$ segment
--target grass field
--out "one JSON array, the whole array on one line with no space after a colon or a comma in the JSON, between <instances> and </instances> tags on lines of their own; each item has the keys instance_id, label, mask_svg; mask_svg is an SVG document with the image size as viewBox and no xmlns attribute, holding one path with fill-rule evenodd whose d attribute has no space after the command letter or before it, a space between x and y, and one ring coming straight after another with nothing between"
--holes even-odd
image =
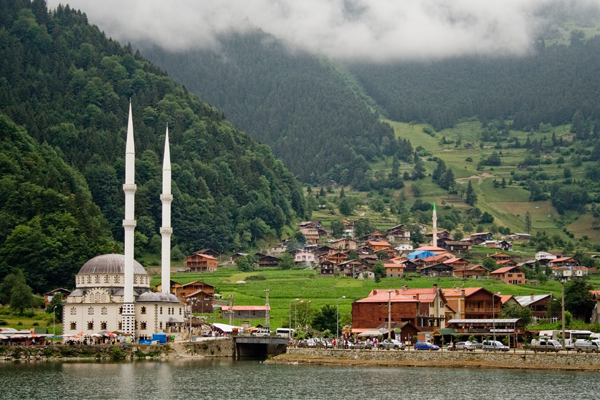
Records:
<instances>
[{"instance_id":1,"label":"grass field","mask_svg":"<svg viewBox=\"0 0 600 400\"><path fill-rule=\"evenodd\" d=\"M510 285L491 279L465 281L455 278L431 278L423 277L407 279L401 278L383 278L379 284L369 280L360 280L338 277L319 277L317 270L283 270L260 269L247 273L240 273L235 267L225 267L212 274L179 274L171 276L173 280L183 283L199 280L214 285L222 296L234 295L234 305L265 305L265 289L270 290L271 322L272 329L288 323L291 308L293 317L295 307L298 315L304 315L307 307L311 313L327 304L339 306L341 320L347 323L351 321L350 313L352 302L365 297L374 289L400 288L404 285L413 288L431 288L434 283L443 288L450 288L459 286L470 287L482 286L493 292L505 294L521 295L554 293L560 297L560 284L555 281L548 281L544 286ZM266 276L266 280L254 281L250 280L245 283L235 283L252 275ZM213 322L221 321L216 313L208 317ZM600 279L592 280L596 286L600 287ZM153 283L158 283L160 277L156 276ZM262 323L255 320L255 324Z\"/></svg>"}]
</instances>

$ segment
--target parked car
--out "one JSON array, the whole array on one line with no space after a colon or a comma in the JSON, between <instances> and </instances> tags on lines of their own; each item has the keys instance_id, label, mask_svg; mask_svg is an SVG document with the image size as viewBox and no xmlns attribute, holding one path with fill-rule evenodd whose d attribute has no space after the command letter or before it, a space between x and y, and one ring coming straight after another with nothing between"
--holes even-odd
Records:
<instances>
[{"instance_id":1,"label":"parked car","mask_svg":"<svg viewBox=\"0 0 600 400\"><path fill-rule=\"evenodd\" d=\"M481 343L476 340L471 340L473 341L469 341L474 348L475 349L482 349L482 343Z\"/></svg>"},{"instance_id":2,"label":"parked car","mask_svg":"<svg viewBox=\"0 0 600 400\"><path fill-rule=\"evenodd\" d=\"M403 350L405 349L405 344L397 340L393 339L390 341L386 339L378 344L379 348L390 350L388 349Z\"/></svg>"},{"instance_id":3,"label":"parked car","mask_svg":"<svg viewBox=\"0 0 600 400\"><path fill-rule=\"evenodd\" d=\"M482 349L485 351L508 351L509 349L510 348L499 341L487 340L488 341L483 341L482 345Z\"/></svg>"},{"instance_id":4,"label":"parked car","mask_svg":"<svg viewBox=\"0 0 600 400\"><path fill-rule=\"evenodd\" d=\"M368 343L365 341L361 341L357 343L354 346L355 349L370 349L372 348L372 344Z\"/></svg>"},{"instance_id":5,"label":"parked car","mask_svg":"<svg viewBox=\"0 0 600 400\"><path fill-rule=\"evenodd\" d=\"M475 345L468 341L463 341L465 342L458 342L454 343L452 347L448 348L451 350L455 350L457 351L459 350L466 351L464 350L473 351L475 350Z\"/></svg>"},{"instance_id":6,"label":"parked car","mask_svg":"<svg viewBox=\"0 0 600 400\"><path fill-rule=\"evenodd\" d=\"M535 351L546 352L557 352L563 349L562 345L556 340L549 340L541 339L539 340L532 340L531 345L531 349Z\"/></svg>"},{"instance_id":7,"label":"parked car","mask_svg":"<svg viewBox=\"0 0 600 400\"><path fill-rule=\"evenodd\" d=\"M597 340L592 341L584 339L577 339L574 344L574 349L578 352L598 352L599 346L599 344Z\"/></svg>"},{"instance_id":8,"label":"parked car","mask_svg":"<svg viewBox=\"0 0 600 400\"><path fill-rule=\"evenodd\" d=\"M438 350L441 348L440 347L431 343L427 342L423 342L417 341L419 342L415 343L414 348L416 350Z\"/></svg>"}]
</instances>

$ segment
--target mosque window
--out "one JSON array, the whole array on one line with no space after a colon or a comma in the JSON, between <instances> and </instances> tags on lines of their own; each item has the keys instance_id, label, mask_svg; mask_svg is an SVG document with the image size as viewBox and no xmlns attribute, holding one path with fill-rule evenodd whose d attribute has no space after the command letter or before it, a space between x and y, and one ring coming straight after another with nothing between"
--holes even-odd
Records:
<instances>
[{"instance_id":1,"label":"mosque window","mask_svg":"<svg viewBox=\"0 0 600 400\"><path fill-rule=\"evenodd\" d=\"M103 315L107 315L107 307L102 307L101 310L101 314Z\"/></svg>"},{"instance_id":2,"label":"mosque window","mask_svg":"<svg viewBox=\"0 0 600 400\"><path fill-rule=\"evenodd\" d=\"M123 311L123 307L119 307L118 312L120 315L121 315Z\"/></svg>"},{"instance_id":3,"label":"mosque window","mask_svg":"<svg viewBox=\"0 0 600 400\"><path fill-rule=\"evenodd\" d=\"M138 327L138 322L136 319L135 324L135 330L136 330L140 329Z\"/></svg>"},{"instance_id":4,"label":"mosque window","mask_svg":"<svg viewBox=\"0 0 600 400\"><path fill-rule=\"evenodd\" d=\"M72 315L76 315L77 314L76 309L75 307L72 307L70 311L71 316Z\"/></svg>"},{"instance_id":5,"label":"mosque window","mask_svg":"<svg viewBox=\"0 0 600 400\"><path fill-rule=\"evenodd\" d=\"M70 322L70 329L73 330L77 330L77 323L75 322Z\"/></svg>"},{"instance_id":6,"label":"mosque window","mask_svg":"<svg viewBox=\"0 0 600 400\"><path fill-rule=\"evenodd\" d=\"M118 330L121 331L122 329L122 322L119 321L118 324Z\"/></svg>"},{"instance_id":7,"label":"mosque window","mask_svg":"<svg viewBox=\"0 0 600 400\"><path fill-rule=\"evenodd\" d=\"M119 280L119 275L116 275L114 279L115 284L116 283L119 283L120 279Z\"/></svg>"},{"instance_id":8,"label":"mosque window","mask_svg":"<svg viewBox=\"0 0 600 400\"><path fill-rule=\"evenodd\" d=\"M101 302L102 298L102 297L101 293L98 292L94 294L94 302L98 303Z\"/></svg>"},{"instance_id":9,"label":"mosque window","mask_svg":"<svg viewBox=\"0 0 600 400\"><path fill-rule=\"evenodd\" d=\"M100 276L95 276L95 283L100 283Z\"/></svg>"},{"instance_id":10,"label":"mosque window","mask_svg":"<svg viewBox=\"0 0 600 400\"><path fill-rule=\"evenodd\" d=\"M146 314L146 307L141 307L141 314Z\"/></svg>"},{"instance_id":11,"label":"mosque window","mask_svg":"<svg viewBox=\"0 0 600 400\"><path fill-rule=\"evenodd\" d=\"M179 315L182 315L182 310L180 306L179 311Z\"/></svg>"},{"instance_id":12,"label":"mosque window","mask_svg":"<svg viewBox=\"0 0 600 400\"><path fill-rule=\"evenodd\" d=\"M163 313L163 307L160 307L160 315L164 314Z\"/></svg>"},{"instance_id":13,"label":"mosque window","mask_svg":"<svg viewBox=\"0 0 600 400\"><path fill-rule=\"evenodd\" d=\"M101 330L107 330L107 322L105 321L101 321L100 326Z\"/></svg>"},{"instance_id":14,"label":"mosque window","mask_svg":"<svg viewBox=\"0 0 600 400\"><path fill-rule=\"evenodd\" d=\"M141 322L140 325L140 329L142 330L146 330L147 328L147 322Z\"/></svg>"},{"instance_id":15,"label":"mosque window","mask_svg":"<svg viewBox=\"0 0 600 400\"><path fill-rule=\"evenodd\" d=\"M159 326L162 331L163 328L163 322L161 321Z\"/></svg>"},{"instance_id":16,"label":"mosque window","mask_svg":"<svg viewBox=\"0 0 600 400\"><path fill-rule=\"evenodd\" d=\"M92 278L93 277L89 276L87 278L87 283L90 284L92 283Z\"/></svg>"},{"instance_id":17,"label":"mosque window","mask_svg":"<svg viewBox=\"0 0 600 400\"><path fill-rule=\"evenodd\" d=\"M107 275L103 278L105 278L104 281L104 283L110 283L110 277L111 276Z\"/></svg>"},{"instance_id":18,"label":"mosque window","mask_svg":"<svg viewBox=\"0 0 600 400\"><path fill-rule=\"evenodd\" d=\"M89 330L93 330L94 328L94 322L92 321L88 321L87 325L87 329Z\"/></svg>"},{"instance_id":19,"label":"mosque window","mask_svg":"<svg viewBox=\"0 0 600 400\"><path fill-rule=\"evenodd\" d=\"M137 284L138 282L138 277L136 276L134 276L134 282L132 283Z\"/></svg>"},{"instance_id":20,"label":"mosque window","mask_svg":"<svg viewBox=\"0 0 600 400\"><path fill-rule=\"evenodd\" d=\"M93 307L89 307L88 310L88 315L94 315L94 309Z\"/></svg>"}]
</instances>

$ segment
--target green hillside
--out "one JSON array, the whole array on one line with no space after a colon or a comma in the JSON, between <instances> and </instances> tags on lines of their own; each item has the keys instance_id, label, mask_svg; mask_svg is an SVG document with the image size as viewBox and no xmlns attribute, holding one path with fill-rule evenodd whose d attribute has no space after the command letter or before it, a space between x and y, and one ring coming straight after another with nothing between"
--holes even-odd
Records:
<instances>
[{"instance_id":1,"label":"green hillside","mask_svg":"<svg viewBox=\"0 0 600 400\"><path fill-rule=\"evenodd\" d=\"M0 203L5 209L0 240L1 261L0 280L14 268L22 266L31 285L37 290L72 284L72 274L85 259L106 251L101 243L88 244L95 237L109 242L122 239L124 155L128 104L132 102L136 145L136 220L136 256L159 251L161 171L164 134L167 123L170 131L173 183L174 256L180 260L184 253L209 247L221 252L246 249L266 239L280 237L288 225L305 214L304 200L300 186L281 161L275 159L268 146L259 144L244 133L233 128L220 111L202 102L137 53L108 38L96 27L88 24L86 15L63 5L49 13L43 1L0 2L0 111L9 117L3 124L3 191ZM29 254L11 252L9 239L29 232L32 240L42 234L52 236L45 230L60 229L73 227L61 245ZM25 147L11 142L4 133L23 136L16 139L32 148L26 152L13 150ZM21 125L31 137L12 125L9 120ZM19 198L10 190L22 189L23 199ZM68 244L81 247L71 255ZM43 269L48 276L38 276L37 268ZM49 222L50 214L57 222Z\"/></svg>"}]
</instances>

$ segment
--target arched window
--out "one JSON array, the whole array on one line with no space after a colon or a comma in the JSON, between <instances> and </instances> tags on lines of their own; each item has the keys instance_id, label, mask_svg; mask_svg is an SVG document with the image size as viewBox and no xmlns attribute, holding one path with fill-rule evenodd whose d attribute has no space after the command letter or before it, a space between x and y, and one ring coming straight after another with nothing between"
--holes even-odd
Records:
<instances>
[{"instance_id":1,"label":"arched window","mask_svg":"<svg viewBox=\"0 0 600 400\"><path fill-rule=\"evenodd\" d=\"M136 284L138 283L138 277L135 275L134 274L134 279L133 283Z\"/></svg>"},{"instance_id":2,"label":"arched window","mask_svg":"<svg viewBox=\"0 0 600 400\"><path fill-rule=\"evenodd\" d=\"M164 314L163 313L163 307L160 307L160 315Z\"/></svg>"},{"instance_id":3,"label":"arched window","mask_svg":"<svg viewBox=\"0 0 600 400\"><path fill-rule=\"evenodd\" d=\"M89 321L87 324L87 329L89 330L93 330L94 328L94 323L93 321Z\"/></svg>"},{"instance_id":4,"label":"arched window","mask_svg":"<svg viewBox=\"0 0 600 400\"><path fill-rule=\"evenodd\" d=\"M94 309L93 307L89 307L88 310L88 315L94 315Z\"/></svg>"},{"instance_id":5,"label":"arched window","mask_svg":"<svg viewBox=\"0 0 600 400\"><path fill-rule=\"evenodd\" d=\"M179 311L179 315L182 315L182 310L180 306Z\"/></svg>"},{"instance_id":6,"label":"arched window","mask_svg":"<svg viewBox=\"0 0 600 400\"><path fill-rule=\"evenodd\" d=\"M120 315L121 315L123 311L123 307L119 307L118 312Z\"/></svg>"},{"instance_id":7,"label":"arched window","mask_svg":"<svg viewBox=\"0 0 600 400\"><path fill-rule=\"evenodd\" d=\"M90 284L92 283L92 279L91 275L87 277L87 283Z\"/></svg>"},{"instance_id":8,"label":"arched window","mask_svg":"<svg viewBox=\"0 0 600 400\"><path fill-rule=\"evenodd\" d=\"M105 321L101 321L100 326L101 330L107 330L107 322Z\"/></svg>"},{"instance_id":9,"label":"arched window","mask_svg":"<svg viewBox=\"0 0 600 400\"><path fill-rule=\"evenodd\" d=\"M103 315L107 315L107 307L102 307L101 310L101 314Z\"/></svg>"},{"instance_id":10,"label":"arched window","mask_svg":"<svg viewBox=\"0 0 600 400\"><path fill-rule=\"evenodd\" d=\"M147 328L147 322L141 322L140 325L141 330L146 330Z\"/></svg>"},{"instance_id":11,"label":"arched window","mask_svg":"<svg viewBox=\"0 0 600 400\"><path fill-rule=\"evenodd\" d=\"M117 283L119 283L120 279L119 280L119 275L116 275L114 278L114 282Z\"/></svg>"},{"instance_id":12,"label":"arched window","mask_svg":"<svg viewBox=\"0 0 600 400\"><path fill-rule=\"evenodd\" d=\"M104 283L110 283L110 277L111 276L107 275L103 278L105 278L104 281Z\"/></svg>"},{"instance_id":13,"label":"arched window","mask_svg":"<svg viewBox=\"0 0 600 400\"><path fill-rule=\"evenodd\" d=\"M146 307L141 307L141 314L146 314Z\"/></svg>"},{"instance_id":14,"label":"arched window","mask_svg":"<svg viewBox=\"0 0 600 400\"><path fill-rule=\"evenodd\" d=\"M95 283L100 283L100 276L96 275L98 276L95 276Z\"/></svg>"},{"instance_id":15,"label":"arched window","mask_svg":"<svg viewBox=\"0 0 600 400\"><path fill-rule=\"evenodd\" d=\"M77 330L77 323L75 322L70 322L70 329L73 330Z\"/></svg>"},{"instance_id":16,"label":"arched window","mask_svg":"<svg viewBox=\"0 0 600 400\"><path fill-rule=\"evenodd\" d=\"M119 321L118 324L118 329L119 331L122 330L122 322Z\"/></svg>"},{"instance_id":17,"label":"arched window","mask_svg":"<svg viewBox=\"0 0 600 400\"><path fill-rule=\"evenodd\" d=\"M74 307L72 307L70 311L71 316L72 315L76 315L77 313L76 308Z\"/></svg>"}]
</instances>

